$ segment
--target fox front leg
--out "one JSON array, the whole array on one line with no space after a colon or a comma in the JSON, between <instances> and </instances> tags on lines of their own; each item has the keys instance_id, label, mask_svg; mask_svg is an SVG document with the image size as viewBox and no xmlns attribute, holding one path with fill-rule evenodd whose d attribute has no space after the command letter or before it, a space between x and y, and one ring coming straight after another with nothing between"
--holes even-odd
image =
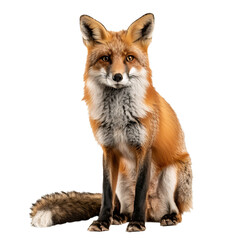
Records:
<instances>
[{"instance_id":1,"label":"fox front leg","mask_svg":"<svg viewBox=\"0 0 240 240\"><path fill-rule=\"evenodd\" d=\"M132 219L128 225L127 227L127 231L130 232L143 231L146 229L145 224L146 204L146 197L148 189L150 177L151 156L151 150L148 150L145 156L142 160L139 165L138 175L137 180L135 193L134 208Z\"/></svg>"},{"instance_id":2,"label":"fox front leg","mask_svg":"<svg viewBox=\"0 0 240 240\"><path fill-rule=\"evenodd\" d=\"M94 221L93 222L88 229L90 231L108 231L111 223L112 222L113 212L113 204L115 196L115 192L117 179L118 174L119 162L112 152L107 152L103 157L103 191L101 207L98 220Z\"/></svg>"}]
</instances>

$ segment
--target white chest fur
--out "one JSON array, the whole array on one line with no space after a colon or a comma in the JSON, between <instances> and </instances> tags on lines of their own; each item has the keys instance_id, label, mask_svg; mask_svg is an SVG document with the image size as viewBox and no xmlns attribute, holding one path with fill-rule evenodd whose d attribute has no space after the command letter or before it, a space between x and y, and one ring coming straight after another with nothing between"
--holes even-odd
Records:
<instances>
[{"instance_id":1,"label":"white chest fur","mask_svg":"<svg viewBox=\"0 0 240 240\"><path fill-rule=\"evenodd\" d=\"M139 118L143 118L147 113L148 109L143 100L145 95L147 84L148 84L146 79L144 80L144 84L137 78L130 78L131 82L128 86L118 89L112 88L99 83L96 79L90 78L87 82L87 87L91 96L91 107L89 110L90 117L100 122L100 126L97 133L97 141L102 145L108 147L118 147L122 151L127 152L126 144L138 147L144 143L146 131L144 127L139 120Z\"/></svg>"}]
</instances>

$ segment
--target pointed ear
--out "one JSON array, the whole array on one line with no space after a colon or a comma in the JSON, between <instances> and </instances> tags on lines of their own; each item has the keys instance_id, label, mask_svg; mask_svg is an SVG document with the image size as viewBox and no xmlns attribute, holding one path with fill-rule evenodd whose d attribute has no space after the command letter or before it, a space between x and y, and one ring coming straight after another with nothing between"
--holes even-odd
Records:
<instances>
[{"instance_id":1,"label":"pointed ear","mask_svg":"<svg viewBox=\"0 0 240 240\"><path fill-rule=\"evenodd\" d=\"M145 46L148 46L150 43L152 38L152 34L154 27L154 15L150 13L144 15L131 24L127 31L127 36L130 40L131 42L136 43L134 42L139 42Z\"/></svg>"},{"instance_id":2,"label":"pointed ear","mask_svg":"<svg viewBox=\"0 0 240 240\"><path fill-rule=\"evenodd\" d=\"M83 39L83 41L86 46L93 45L96 43L101 43L106 39L108 35L108 31L106 29L101 23L87 15L82 15L80 18L80 28L82 33Z\"/></svg>"}]
</instances>

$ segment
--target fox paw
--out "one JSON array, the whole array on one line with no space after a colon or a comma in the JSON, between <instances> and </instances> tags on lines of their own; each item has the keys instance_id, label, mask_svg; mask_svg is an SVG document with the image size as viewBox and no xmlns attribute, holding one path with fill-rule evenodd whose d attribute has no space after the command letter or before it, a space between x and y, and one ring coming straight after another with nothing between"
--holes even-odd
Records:
<instances>
[{"instance_id":1,"label":"fox paw","mask_svg":"<svg viewBox=\"0 0 240 240\"><path fill-rule=\"evenodd\" d=\"M114 225L120 225L127 222L127 216L126 216L122 214L117 214L115 215L114 213L112 223Z\"/></svg>"},{"instance_id":2,"label":"fox paw","mask_svg":"<svg viewBox=\"0 0 240 240\"><path fill-rule=\"evenodd\" d=\"M160 221L161 226L170 226L177 225L178 221L179 223L177 216L177 214L175 213L171 213L173 214L167 214L162 217Z\"/></svg>"},{"instance_id":3,"label":"fox paw","mask_svg":"<svg viewBox=\"0 0 240 240\"><path fill-rule=\"evenodd\" d=\"M140 222L134 221L136 222L130 222L127 227L127 232L132 232L145 231L146 227L145 228L145 224L144 222Z\"/></svg>"},{"instance_id":4,"label":"fox paw","mask_svg":"<svg viewBox=\"0 0 240 240\"><path fill-rule=\"evenodd\" d=\"M93 223L89 226L88 231L98 231L96 232L108 231L110 226L110 223L106 221L100 221L96 220L98 221L93 221Z\"/></svg>"}]
</instances>

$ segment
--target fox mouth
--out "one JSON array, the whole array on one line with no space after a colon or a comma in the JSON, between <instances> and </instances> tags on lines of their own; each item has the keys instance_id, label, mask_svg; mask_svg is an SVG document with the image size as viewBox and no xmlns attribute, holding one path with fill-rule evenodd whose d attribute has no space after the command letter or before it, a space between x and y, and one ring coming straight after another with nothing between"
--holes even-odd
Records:
<instances>
[{"instance_id":1,"label":"fox mouth","mask_svg":"<svg viewBox=\"0 0 240 240\"><path fill-rule=\"evenodd\" d=\"M119 89L125 87L126 87L126 85L119 83L117 83L112 86L116 89Z\"/></svg>"}]
</instances>

